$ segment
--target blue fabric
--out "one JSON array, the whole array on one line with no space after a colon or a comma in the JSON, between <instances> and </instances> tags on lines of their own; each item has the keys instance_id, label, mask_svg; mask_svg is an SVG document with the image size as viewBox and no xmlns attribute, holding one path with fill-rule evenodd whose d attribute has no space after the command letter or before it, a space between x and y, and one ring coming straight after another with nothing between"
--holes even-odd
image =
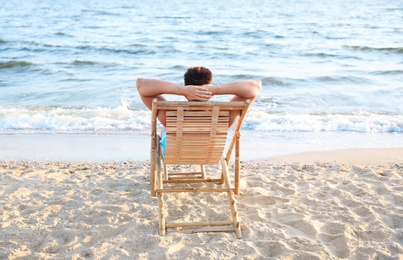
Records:
<instances>
[{"instance_id":1,"label":"blue fabric","mask_svg":"<svg viewBox=\"0 0 403 260\"><path fill-rule=\"evenodd\" d=\"M162 157L164 157L165 153L166 143L166 133L165 131L162 135L160 142L161 150Z\"/></svg>"}]
</instances>

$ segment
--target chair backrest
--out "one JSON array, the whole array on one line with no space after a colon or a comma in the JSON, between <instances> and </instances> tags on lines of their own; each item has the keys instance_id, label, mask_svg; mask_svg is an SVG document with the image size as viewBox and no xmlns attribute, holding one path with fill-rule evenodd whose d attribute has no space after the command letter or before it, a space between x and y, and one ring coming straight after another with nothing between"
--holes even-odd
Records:
<instances>
[{"instance_id":1,"label":"chair backrest","mask_svg":"<svg viewBox=\"0 0 403 260\"><path fill-rule=\"evenodd\" d=\"M153 103L153 115L156 116L160 111L166 113L166 144L164 160L164 164L218 164L223 154L226 145L230 115L230 111L239 111L241 116L237 123L234 133L239 132L244 116L249 108L250 102L197 102L175 101L161 101L155 100ZM234 145L230 145L230 151Z\"/></svg>"}]
</instances>

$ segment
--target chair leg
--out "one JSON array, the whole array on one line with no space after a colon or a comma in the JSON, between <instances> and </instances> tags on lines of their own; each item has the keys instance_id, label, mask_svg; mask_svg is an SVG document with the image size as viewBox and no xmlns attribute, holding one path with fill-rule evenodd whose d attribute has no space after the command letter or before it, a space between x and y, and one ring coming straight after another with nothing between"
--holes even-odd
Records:
<instances>
[{"instance_id":1,"label":"chair leg","mask_svg":"<svg viewBox=\"0 0 403 260\"><path fill-rule=\"evenodd\" d=\"M151 142L151 146L150 165L150 182L151 196L154 197L156 196L156 181L157 175L156 177L158 165L158 144L157 146L158 137L155 132L152 133Z\"/></svg>"},{"instance_id":2,"label":"chair leg","mask_svg":"<svg viewBox=\"0 0 403 260\"><path fill-rule=\"evenodd\" d=\"M235 149L235 167L234 185L234 191L236 195L240 195L240 133L238 132L236 136Z\"/></svg>"},{"instance_id":3,"label":"chair leg","mask_svg":"<svg viewBox=\"0 0 403 260\"><path fill-rule=\"evenodd\" d=\"M165 216L164 203L163 197L164 195L160 192L159 194L158 192L159 210L159 234L163 236L166 234Z\"/></svg>"},{"instance_id":4,"label":"chair leg","mask_svg":"<svg viewBox=\"0 0 403 260\"><path fill-rule=\"evenodd\" d=\"M157 193L159 205L159 233L160 235L164 235L166 234L166 230L165 211L164 196L162 192L159 192ZM163 189L163 173L161 168L160 166L158 173L158 179L157 183L158 189Z\"/></svg>"},{"instance_id":5,"label":"chair leg","mask_svg":"<svg viewBox=\"0 0 403 260\"><path fill-rule=\"evenodd\" d=\"M225 161L220 163L222 164L220 165L221 169L221 181L220 183L221 185L224 184L225 179L224 176L224 172L223 167L224 169L223 163L225 163L225 166L228 170L228 166L226 161L224 160Z\"/></svg>"},{"instance_id":6,"label":"chair leg","mask_svg":"<svg viewBox=\"0 0 403 260\"><path fill-rule=\"evenodd\" d=\"M161 170L161 158L162 160L161 151L160 141L161 139L159 135L157 137L157 144L156 153L157 151L156 159L157 163L155 164L157 165L156 167L158 174Z\"/></svg>"},{"instance_id":7,"label":"chair leg","mask_svg":"<svg viewBox=\"0 0 403 260\"><path fill-rule=\"evenodd\" d=\"M156 196L156 181L157 169L155 157L151 159L150 174L150 180L151 196L154 197Z\"/></svg>"},{"instance_id":8,"label":"chair leg","mask_svg":"<svg viewBox=\"0 0 403 260\"><path fill-rule=\"evenodd\" d=\"M230 190L227 192L228 200L230 207L232 215L233 224L234 228L237 238L242 238L242 235L240 227L240 223L238 215L238 212L234 195L234 192ZM231 187L231 185L228 173L228 169L227 164L224 158L223 157L221 161L222 169L222 174L224 178L225 187L228 189L232 188Z\"/></svg>"},{"instance_id":9,"label":"chair leg","mask_svg":"<svg viewBox=\"0 0 403 260\"><path fill-rule=\"evenodd\" d=\"M231 211L233 215L233 223L236 235L238 239L241 239L242 237L239 218L238 216L238 212L235 199L234 196L234 192L230 191L229 193L228 191L228 200L230 205Z\"/></svg>"},{"instance_id":10,"label":"chair leg","mask_svg":"<svg viewBox=\"0 0 403 260\"><path fill-rule=\"evenodd\" d=\"M205 168L205 166L203 165L201 165L201 169L202 179L206 179Z\"/></svg>"},{"instance_id":11,"label":"chair leg","mask_svg":"<svg viewBox=\"0 0 403 260\"><path fill-rule=\"evenodd\" d=\"M164 176L165 180L168 180L169 178L168 172L168 168L166 164L164 162L163 164L164 172Z\"/></svg>"}]
</instances>

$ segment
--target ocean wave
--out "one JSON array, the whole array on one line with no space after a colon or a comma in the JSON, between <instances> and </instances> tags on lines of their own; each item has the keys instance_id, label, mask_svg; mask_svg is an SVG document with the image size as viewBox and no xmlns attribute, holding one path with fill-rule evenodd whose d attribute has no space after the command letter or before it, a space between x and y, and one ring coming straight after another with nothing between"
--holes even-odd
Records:
<instances>
[{"instance_id":1,"label":"ocean wave","mask_svg":"<svg viewBox=\"0 0 403 260\"><path fill-rule=\"evenodd\" d=\"M64 37L73 37L73 36L64 32L58 32L53 35Z\"/></svg>"},{"instance_id":2,"label":"ocean wave","mask_svg":"<svg viewBox=\"0 0 403 260\"><path fill-rule=\"evenodd\" d=\"M374 71L370 74L377 75L401 75L403 74L403 70L398 70L398 69L396 70L382 70Z\"/></svg>"},{"instance_id":3,"label":"ocean wave","mask_svg":"<svg viewBox=\"0 0 403 260\"><path fill-rule=\"evenodd\" d=\"M283 79L272 77L265 77L261 79L263 85L268 86L285 86L286 84Z\"/></svg>"},{"instance_id":4,"label":"ocean wave","mask_svg":"<svg viewBox=\"0 0 403 260\"><path fill-rule=\"evenodd\" d=\"M269 114L258 112L252 112L252 118L247 120L247 125L250 130L269 131L292 132L347 132L370 133L403 133L403 115L397 114L378 114L374 113L354 114L322 114L318 115L312 114Z\"/></svg>"},{"instance_id":5,"label":"ocean wave","mask_svg":"<svg viewBox=\"0 0 403 260\"><path fill-rule=\"evenodd\" d=\"M366 84L366 85L371 83L371 80L368 79L363 77L355 76L334 75L333 75L328 75L330 76L323 76L310 79L313 81L311 82L320 82L335 83L339 83L346 84L344 83L359 84Z\"/></svg>"},{"instance_id":6,"label":"ocean wave","mask_svg":"<svg viewBox=\"0 0 403 260\"><path fill-rule=\"evenodd\" d=\"M165 19L180 20L186 20L191 18L191 16L179 16L165 15L163 16L155 16L155 19Z\"/></svg>"},{"instance_id":7,"label":"ocean wave","mask_svg":"<svg viewBox=\"0 0 403 260\"><path fill-rule=\"evenodd\" d=\"M262 84L265 86L286 86L290 84L290 83L295 81L295 79L286 78L272 77L263 77L265 78L261 78ZM305 81L306 80L300 79L301 81Z\"/></svg>"},{"instance_id":8,"label":"ocean wave","mask_svg":"<svg viewBox=\"0 0 403 260\"><path fill-rule=\"evenodd\" d=\"M263 86L270 86L285 87L289 88L293 86L299 86L301 85L306 86L307 84L311 84L310 79L306 78L302 78L280 77L264 77L260 79L262 82ZM251 76L247 77L250 78L250 77Z\"/></svg>"},{"instance_id":9,"label":"ocean wave","mask_svg":"<svg viewBox=\"0 0 403 260\"><path fill-rule=\"evenodd\" d=\"M106 62L94 60L86 59L88 60L81 60L75 59L77 60L68 61L64 61L52 63L58 66L60 66L62 68L74 66L72 67L93 67L91 66L102 68L115 68L120 65L119 64L111 62ZM75 79L70 79L73 80Z\"/></svg>"},{"instance_id":10,"label":"ocean wave","mask_svg":"<svg viewBox=\"0 0 403 260\"><path fill-rule=\"evenodd\" d=\"M66 133L97 132L129 131L130 130L143 130L149 128L150 122L150 115L149 111L136 111L132 110L126 106L124 105L114 108L106 108L102 107L94 108L62 108L58 107L48 108L24 108L6 107L0 108L0 132L28 131L39 132Z\"/></svg>"},{"instance_id":11,"label":"ocean wave","mask_svg":"<svg viewBox=\"0 0 403 260\"><path fill-rule=\"evenodd\" d=\"M152 48L148 47L142 47L138 46L134 48L120 48L106 47L102 47L86 45L82 45L83 46L71 47L80 50L89 51L104 52L117 54L121 54L136 55L143 54L150 55L157 54L156 50ZM172 49L168 48L166 48L168 52L172 52ZM165 45L164 47L161 48L165 48Z\"/></svg>"},{"instance_id":12,"label":"ocean wave","mask_svg":"<svg viewBox=\"0 0 403 260\"><path fill-rule=\"evenodd\" d=\"M156 54L161 52L164 53L170 53L177 52L178 50L169 46L164 45L158 46L152 46L144 44L129 44L122 46L117 47L105 45L106 46L84 45L79 45L72 43L63 43L59 41L57 43L49 42L44 43L35 41L16 41L15 43L19 44L20 46L18 50L28 52L43 52L45 53L60 52L64 53L69 56L74 54L75 56L79 52L85 51L85 53L92 52L100 54L101 53L121 54L136 55L142 55L140 54L149 55ZM64 33L64 37L71 37ZM57 34L61 34L59 31Z\"/></svg>"},{"instance_id":13,"label":"ocean wave","mask_svg":"<svg viewBox=\"0 0 403 260\"><path fill-rule=\"evenodd\" d=\"M328 58L335 58L340 56L340 55L328 53L322 52L309 52L311 53L306 53L302 55L304 56L311 57L311 56L315 57Z\"/></svg>"},{"instance_id":14,"label":"ocean wave","mask_svg":"<svg viewBox=\"0 0 403 260\"><path fill-rule=\"evenodd\" d=\"M97 63L93 61L85 61L79 60L75 60L71 63L74 65L80 66L83 65L94 65Z\"/></svg>"},{"instance_id":15,"label":"ocean wave","mask_svg":"<svg viewBox=\"0 0 403 260\"><path fill-rule=\"evenodd\" d=\"M8 69L21 68L25 68L30 66L34 64L31 63L26 61L8 61L4 62L0 62L0 69Z\"/></svg>"},{"instance_id":16,"label":"ocean wave","mask_svg":"<svg viewBox=\"0 0 403 260\"><path fill-rule=\"evenodd\" d=\"M107 108L103 107L93 108L62 108L58 107L38 108L28 108L0 107L0 132L28 131L35 132L68 133L107 132L144 131L150 129L150 119L151 115L150 111L144 110L132 110L127 103L114 108ZM371 133L403 133L403 115L397 114L377 114L373 113L361 114L273 114L252 109L247 116L243 127L249 130L254 130L262 132L348 132Z\"/></svg>"},{"instance_id":17,"label":"ocean wave","mask_svg":"<svg viewBox=\"0 0 403 260\"><path fill-rule=\"evenodd\" d=\"M345 45L342 47L346 48L363 51L375 51L388 52L399 53L397 54L403 53L403 47L377 47L363 46L349 45Z\"/></svg>"}]
</instances>

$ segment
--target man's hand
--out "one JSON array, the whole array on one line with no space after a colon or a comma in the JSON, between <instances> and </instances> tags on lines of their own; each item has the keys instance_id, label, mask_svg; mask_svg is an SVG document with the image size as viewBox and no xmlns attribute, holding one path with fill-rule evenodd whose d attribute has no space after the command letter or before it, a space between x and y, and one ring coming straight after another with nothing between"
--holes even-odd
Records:
<instances>
[{"instance_id":1,"label":"man's hand","mask_svg":"<svg viewBox=\"0 0 403 260\"><path fill-rule=\"evenodd\" d=\"M200 86L190 85L186 85L188 86L184 86L184 95L188 101L202 101L204 102L209 101L212 96L212 94L206 86Z\"/></svg>"}]
</instances>

